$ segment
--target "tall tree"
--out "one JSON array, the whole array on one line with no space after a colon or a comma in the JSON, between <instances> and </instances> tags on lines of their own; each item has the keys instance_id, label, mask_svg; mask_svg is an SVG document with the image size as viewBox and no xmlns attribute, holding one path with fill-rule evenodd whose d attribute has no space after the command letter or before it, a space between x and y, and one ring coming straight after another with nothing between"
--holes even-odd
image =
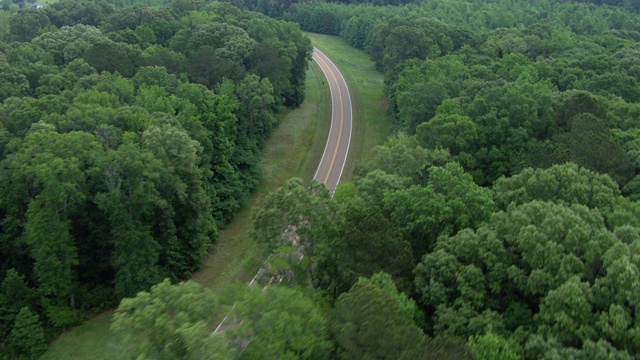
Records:
<instances>
[{"instance_id":1,"label":"tall tree","mask_svg":"<svg viewBox=\"0 0 640 360\"><path fill-rule=\"evenodd\" d=\"M95 165L94 157L99 145L93 136L85 133L58 134L45 124L40 129L33 127L32 132L25 139L14 164L20 166L15 170L29 177L35 186L26 213L25 238L31 250L31 256L34 260L34 272L39 284L39 291L49 320L57 327L63 327L74 323L76 319L74 290L76 286L75 268L78 262L75 240L71 232L71 217L78 204L86 200L85 187L86 180Z\"/></svg>"},{"instance_id":2,"label":"tall tree","mask_svg":"<svg viewBox=\"0 0 640 360\"><path fill-rule=\"evenodd\" d=\"M547 169L537 169L527 168L518 174L508 178L503 177L497 180L493 187L494 200L497 208L505 211L510 204L519 205L535 200L546 201L553 201L557 203L574 204L580 204L592 208L609 209L613 208L620 193L618 186L610 177L596 173L572 163L560 165L555 165Z\"/></svg>"},{"instance_id":3,"label":"tall tree","mask_svg":"<svg viewBox=\"0 0 640 360\"><path fill-rule=\"evenodd\" d=\"M165 220L157 223L156 239L160 239L160 244L163 248L161 262L172 276L185 277L200 267L212 241L217 236L217 228L211 214L211 200L207 195L203 186L203 174L199 166L200 162L199 155L202 149L198 142L190 138L186 131L169 125L159 127L151 126L142 135L142 146L153 154L158 160L162 161L164 170L160 176L165 180L157 185L159 194L165 202L159 208L159 218Z\"/></svg>"},{"instance_id":4,"label":"tall tree","mask_svg":"<svg viewBox=\"0 0 640 360\"><path fill-rule=\"evenodd\" d=\"M28 287L25 277L12 268L7 271L5 277L0 286L0 317L1 321L0 330L0 338L5 339L10 333L17 316L21 309L26 306L30 307L34 305L34 297L33 290Z\"/></svg>"},{"instance_id":5,"label":"tall tree","mask_svg":"<svg viewBox=\"0 0 640 360\"><path fill-rule=\"evenodd\" d=\"M291 289L283 286L273 285L264 290L255 288L247 290L241 301L239 301L233 311L240 326L231 332L240 339L240 346L248 341L240 357L244 359L265 359L278 358L317 359L326 358L331 352L333 345L329 339L327 326L319 306L297 289Z\"/></svg>"},{"instance_id":6,"label":"tall tree","mask_svg":"<svg viewBox=\"0 0 640 360\"><path fill-rule=\"evenodd\" d=\"M43 329L40 322L38 315L34 313L27 307L23 307L17 315L13 329L11 332L10 343L15 352L14 355L22 354L26 355L26 359L33 360L38 359L46 351L47 347Z\"/></svg>"},{"instance_id":7,"label":"tall tree","mask_svg":"<svg viewBox=\"0 0 640 360\"><path fill-rule=\"evenodd\" d=\"M341 295L336 303L335 312L335 319L331 327L332 332L338 345L338 357L342 359L421 359L424 355L424 349L425 337L421 330L411 321L406 318L397 301L386 291L370 283L358 282L347 292Z\"/></svg>"},{"instance_id":8,"label":"tall tree","mask_svg":"<svg viewBox=\"0 0 640 360\"><path fill-rule=\"evenodd\" d=\"M436 240L440 235L453 234L467 227L475 228L480 225L482 221L488 219L493 210L493 202L489 190L475 184L471 176L465 172L458 163L450 163L442 167L429 167L429 179L426 186L414 186L409 188L387 193L384 198L385 210L389 215L391 226L399 231L403 238L411 243L414 256L417 260L433 248Z\"/></svg>"},{"instance_id":9,"label":"tall tree","mask_svg":"<svg viewBox=\"0 0 640 360\"><path fill-rule=\"evenodd\" d=\"M99 208L103 210L111 225L111 232L114 249L112 257L112 263L115 270L115 286L116 294L121 297L132 296L156 283L160 280L161 272L158 264L160 249L158 242L152 237L151 220L155 206L167 206L160 197L157 188L163 164L149 152L141 149L138 144L125 142L116 149L109 152L101 165L104 176L104 184L107 191L96 196Z\"/></svg>"},{"instance_id":10,"label":"tall tree","mask_svg":"<svg viewBox=\"0 0 640 360\"><path fill-rule=\"evenodd\" d=\"M123 337L133 357L148 357L192 359L230 359L224 334L213 334L209 328L210 322L214 316L217 305L217 299L210 291L201 289L195 282L180 283L173 286L168 279L150 288L150 291L143 291L137 294L135 298L124 298L112 318L111 330Z\"/></svg>"},{"instance_id":11,"label":"tall tree","mask_svg":"<svg viewBox=\"0 0 640 360\"><path fill-rule=\"evenodd\" d=\"M637 266L630 255L637 250L635 246L628 246L622 241L637 244L639 236L636 228L629 227L619 228L613 233L607 230L598 209L590 210L582 205L558 205L546 202L534 201L520 205L510 205L506 211L494 213L490 220L476 231L464 230L453 236L443 236L439 238L434 252L426 255L416 269L416 287L422 295L421 300L434 315L434 332L469 336L491 331L501 334L517 334L519 328L534 336L523 342L529 358L535 358L548 351L552 341L560 348L571 348L576 352L585 352L593 339L606 339L606 344L621 352L635 353L638 344L624 335L635 333L636 328L625 315L635 313L634 291Z\"/></svg>"},{"instance_id":12,"label":"tall tree","mask_svg":"<svg viewBox=\"0 0 640 360\"><path fill-rule=\"evenodd\" d=\"M316 182L312 182L309 187L305 187L300 178L294 178L287 181L285 185L269 196L261 209L254 214L252 234L255 239L276 246L288 245L289 239L283 238L282 234L289 226L293 227L300 238L300 243L308 255L314 254L317 241L312 234L324 227L333 207L329 197L329 193L326 187Z\"/></svg>"},{"instance_id":13,"label":"tall tree","mask_svg":"<svg viewBox=\"0 0 640 360\"><path fill-rule=\"evenodd\" d=\"M40 11L37 9L21 9L9 20L11 33L17 41L28 42L39 34L39 31L45 28L51 24L50 20L44 11Z\"/></svg>"},{"instance_id":14,"label":"tall tree","mask_svg":"<svg viewBox=\"0 0 640 360\"><path fill-rule=\"evenodd\" d=\"M481 360L518 360L523 358L521 348L516 344L496 334L490 332L481 336L477 335L469 339L470 352L474 354L474 359Z\"/></svg>"},{"instance_id":15,"label":"tall tree","mask_svg":"<svg viewBox=\"0 0 640 360\"><path fill-rule=\"evenodd\" d=\"M407 289L413 264L409 242L405 240L392 228L380 209L368 206L363 200L357 198L341 206L334 220L335 224L324 232L314 233L319 238L316 254L312 256L312 260L317 264L314 276L314 284L323 289L335 298L340 294L346 291L356 282L359 277L368 277L380 271L384 271L395 277L403 289Z\"/></svg>"},{"instance_id":16,"label":"tall tree","mask_svg":"<svg viewBox=\"0 0 640 360\"><path fill-rule=\"evenodd\" d=\"M8 63L4 54L0 53L0 102L12 96L20 96L28 94L29 88L28 78L23 74L19 72Z\"/></svg>"}]
</instances>

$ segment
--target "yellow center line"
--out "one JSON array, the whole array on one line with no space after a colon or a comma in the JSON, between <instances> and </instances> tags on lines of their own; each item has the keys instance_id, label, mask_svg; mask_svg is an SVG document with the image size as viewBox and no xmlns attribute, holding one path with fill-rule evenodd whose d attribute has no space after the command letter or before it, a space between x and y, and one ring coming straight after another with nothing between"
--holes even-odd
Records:
<instances>
[{"instance_id":1,"label":"yellow center line","mask_svg":"<svg viewBox=\"0 0 640 360\"><path fill-rule=\"evenodd\" d=\"M337 78L327 63L318 55L317 57L325 66L333 78L335 82L338 91L338 95L340 104L340 126L339 130L338 139L330 165L329 169L325 178L324 183L326 184L331 174L338 151L342 134L343 127L344 111L342 96L339 84Z\"/></svg>"}]
</instances>

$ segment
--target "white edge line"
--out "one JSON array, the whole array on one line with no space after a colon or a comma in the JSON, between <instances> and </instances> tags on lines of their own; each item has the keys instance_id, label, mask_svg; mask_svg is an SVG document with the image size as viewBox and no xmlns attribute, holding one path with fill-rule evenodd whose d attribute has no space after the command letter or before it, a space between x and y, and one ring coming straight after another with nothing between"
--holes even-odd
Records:
<instances>
[{"instance_id":1,"label":"white edge line","mask_svg":"<svg viewBox=\"0 0 640 360\"><path fill-rule=\"evenodd\" d=\"M340 181L348 155L350 144L352 128L353 109L350 105L349 133L348 147L344 159L336 187ZM314 52L316 51L324 56L324 58L330 62L338 73L347 91L349 102L351 106L350 93L346 81L337 66L323 53L318 49L314 47ZM237 304L237 301L214 331L213 334L216 334L217 332L228 317L235 308ZM329 85L331 96L332 112L331 116L332 120L330 126L329 134L330 134L333 127L333 109L334 105L333 98L333 88ZM315 179L320 168L329 145L329 136L328 137L323 154L314 178ZM324 74L328 84L329 84L329 79L325 71L319 63L314 59ZM261 267L253 278L248 287L252 285L262 269ZM270 254L263 265L264 266L273 254ZM243 347L242 352L246 347L248 344ZM302 255L301 260L304 255Z\"/></svg>"},{"instance_id":2,"label":"white edge line","mask_svg":"<svg viewBox=\"0 0 640 360\"><path fill-rule=\"evenodd\" d=\"M238 303L238 301L236 301L225 317L223 319L214 331L213 334L216 334L219 329L229 316L235 308ZM267 258L260 269L257 272L250 283L249 282L248 288L250 288L253 283L262 270L272 256L273 254L272 252Z\"/></svg>"},{"instance_id":3,"label":"white edge line","mask_svg":"<svg viewBox=\"0 0 640 360\"><path fill-rule=\"evenodd\" d=\"M330 84L328 75L322 67L316 59L313 60L317 63L324 75L327 80L327 84L329 85L331 96L331 103L332 107L331 116L330 129L329 134L331 134L333 126L333 120L334 100L333 102L334 93L333 89ZM330 140L330 136L328 136L324 151L316 172L314 176L314 180L318 180L316 178L321 167L329 145ZM316 51L324 56L330 61L321 51L314 47L314 52Z\"/></svg>"},{"instance_id":4,"label":"white edge line","mask_svg":"<svg viewBox=\"0 0 640 360\"><path fill-rule=\"evenodd\" d=\"M341 73L338 67L323 53L319 49L313 48L324 56L334 67L337 71L341 78L343 83L344 83L346 88L350 106L349 133L348 144L344 159L338 180L336 184L336 188L340 182L349 152L352 129L353 117L353 109L348 86L344 77ZM333 110L332 115L333 117Z\"/></svg>"},{"instance_id":5,"label":"white edge line","mask_svg":"<svg viewBox=\"0 0 640 360\"><path fill-rule=\"evenodd\" d=\"M214 330L213 334L216 334L222 325L226 320L231 313L233 311L237 304L237 302L236 302L225 317L220 323L216 329Z\"/></svg>"}]
</instances>

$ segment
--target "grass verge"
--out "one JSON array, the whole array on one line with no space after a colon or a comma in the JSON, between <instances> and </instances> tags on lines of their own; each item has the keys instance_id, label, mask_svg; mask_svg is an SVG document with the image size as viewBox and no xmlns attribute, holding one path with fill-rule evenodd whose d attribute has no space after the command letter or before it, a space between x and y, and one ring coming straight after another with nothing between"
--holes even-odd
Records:
<instances>
[{"instance_id":1,"label":"grass verge","mask_svg":"<svg viewBox=\"0 0 640 360\"><path fill-rule=\"evenodd\" d=\"M291 177L296 176L308 181L312 179L323 152L330 125L331 108L329 104L330 94L327 86L321 86L324 77L317 64L311 63L306 82L306 101L301 107L288 113L273 134L267 145L260 165L263 173L263 181L229 226L223 230L211 254L206 260L204 267L192 279L220 295L230 284L249 281L266 258L266 248L252 240L248 233L251 223L252 208L261 206L267 194L276 189ZM375 70L373 63L365 53L352 48L338 37L313 34L307 34L312 40L313 44L326 54L340 69L350 88L354 113L354 126L349 157L342 180L349 181L354 161L367 158L372 148L385 140L391 127L384 108L383 85L383 76ZM81 359L100 360L125 358L127 354L118 339L109 329L112 310L92 319L64 334L51 344L48 352L43 355L42 360L67 360Z\"/></svg>"},{"instance_id":2,"label":"grass verge","mask_svg":"<svg viewBox=\"0 0 640 360\"><path fill-rule=\"evenodd\" d=\"M324 148L330 125L330 95L328 86L322 86L323 73L315 63L311 63L306 82L306 99L302 106L289 112L275 131L266 146L260 166L263 173L263 179L258 188L229 225L222 232L203 268L193 276L193 280L220 295L230 284L250 281L266 257L266 248L252 240L248 233L251 223L252 209L261 205L268 193L275 190L291 177L301 177L307 181L312 179ZM117 336L109 331L109 325L113 311L109 311L67 332L54 341L40 360L102 360L126 358L126 352Z\"/></svg>"},{"instance_id":3,"label":"grass verge","mask_svg":"<svg viewBox=\"0 0 640 360\"><path fill-rule=\"evenodd\" d=\"M290 177L301 177L307 182L313 178L324 148L330 125L330 97L328 86L322 86L323 73L315 63L311 63L306 82L306 98L302 106L290 112L278 127L267 145L260 165L263 175L263 180L248 202L236 216L231 224L223 230L213 252L207 260L203 268L192 278L203 286L213 289L218 294L222 293L227 286L238 281L249 282L267 256L265 248L251 239L248 232L251 226L251 214L253 208L260 207L268 194L284 184Z\"/></svg>"},{"instance_id":4,"label":"grass verge","mask_svg":"<svg viewBox=\"0 0 640 360\"><path fill-rule=\"evenodd\" d=\"M390 132L391 124L386 112L386 99L383 92L384 82L384 75L375 69L375 64L365 52L353 48L340 37L311 33L305 33L312 41L313 45L322 51L337 65L348 84L352 102L353 114L353 130L349 154L342 178L342 182L351 180L353 166L356 161L365 160L371 156L371 151L375 146L384 143Z\"/></svg>"}]
</instances>

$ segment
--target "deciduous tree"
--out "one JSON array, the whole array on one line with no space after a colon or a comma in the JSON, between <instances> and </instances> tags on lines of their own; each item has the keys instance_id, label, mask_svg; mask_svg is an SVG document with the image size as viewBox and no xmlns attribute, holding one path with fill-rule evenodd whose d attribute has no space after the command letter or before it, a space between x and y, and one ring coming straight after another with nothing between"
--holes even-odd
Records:
<instances>
[{"instance_id":1,"label":"deciduous tree","mask_svg":"<svg viewBox=\"0 0 640 360\"><path fill-rule=\"evenodd\" d=\"M133 355L137 357L149 357L195 359L230 359L224 334L213 334L209 327L217 306L217 299L210 291L201 289L196 283L189 282L172 285L169 280L165 280L146 291L140 292L133 298L124 298L112 318L111 329L122 337Z\"/></svg>"}]
</instances>

